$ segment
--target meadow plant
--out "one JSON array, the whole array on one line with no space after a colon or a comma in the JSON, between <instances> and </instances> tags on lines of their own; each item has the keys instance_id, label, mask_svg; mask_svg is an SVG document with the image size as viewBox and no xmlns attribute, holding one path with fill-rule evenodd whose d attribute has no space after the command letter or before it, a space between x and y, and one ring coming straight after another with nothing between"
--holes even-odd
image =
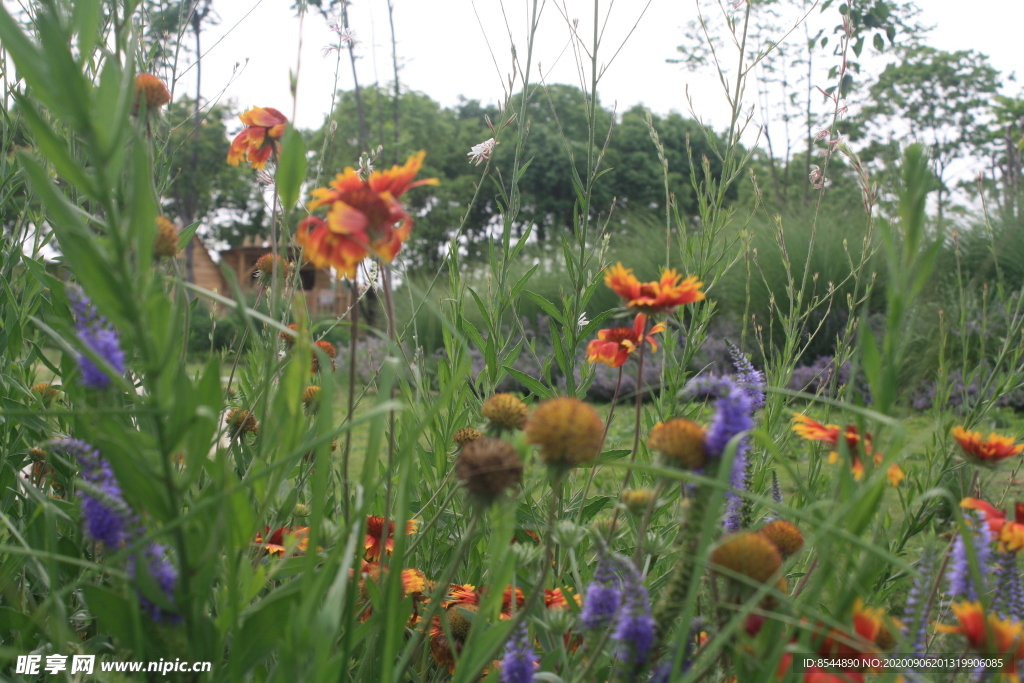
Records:
<instances>
[{"instance_id":1,"label":"meadow plant","mask_svg":"<svg viewBox=\"0 0 1024 683\"><path fill-rule=\"evenodd\" d=\"M431 150L405 144L396 53L391 138L371 132L358 88L359 155L335 162L334 128L311 156L283 101L242 111L240 132L216 154L268 192L269 252L255 267L256 291L247 301L234 274L223 268L229 291L208 291L187 274L199 217L182 229L163 215L173 184L169 128L200 120L166 121L178 75L148 31L150 2L43 0L17 16L0 4L3 111L1 287L0 466L0 663L14 680L30 681L29 654L212 663L181 681L643 681L768 683L882 680L967 681L975 671L910 666L874 672L870 660L888 653L1024 658L1023 506L1011 492L1024 458L1019 421L998 404L1024 382L1024 296L997 266L989 287L964 280L956 246L925 211L934 180L922 145L905 147L884 207L867 169L842 136L825 135L806 191L815 207L799 254L784 215L767 211L744 136L752 117L743 98L759 64L788 36L760 44L749 31L764 3L718 3L733 53L709 36L731 117L721 135L699 124L713 157L688 159L695 215L685 215L670 191L670 159L653 115L645 121L666 194L653 257L631 261L603 195L608 145L598 86L619 50L602 42L613 7L595 1L591 40L558 5L585 80L575 106L539 79L534 53L545 2L528 0L525 41L510 33L514 67L490 137L467 145L465 163L478 176L460 221L434 246L443 256L434 271L413 273L406 258L424 212L413 207L443 182L429 170ZM541 242L520 185L531 171L530 122L539 105L557 122L572 112L586 122L586 140L561 138L574 198L570 225ZM929 413L908 413L921 327L939 278L958 297L957 321L939 315ZM864 212L861 247L822 245L831 175L841 163L854 175ZM344 282L350 307L336 320L312 320L300 291L307 262ZM834 87L823 88L834 132L842 119L848 58L863 38L848 4L842 5ZM237 331L226 348L192 355L199 299ZM499 207L480 262L460 249L475 203ZM813 266L825 246L845 255L844 279L820 284ZM720 302L737 278L744 282L743 316L714 326ZM356 72L355 36L343 4L332 29ZM768 315L749 314L753 278L766 285ZM828 329L832 353L799 370ZM439 348L425 346L420 325L429 319L439 331ZM1011 668L988 664L977 675L1013 680ZM771 254L745 229L758 216ZM746 209L731 201L741 184L753 199ZM936 268L948 248L956 273Z\"/></svg>"}]
</instances>

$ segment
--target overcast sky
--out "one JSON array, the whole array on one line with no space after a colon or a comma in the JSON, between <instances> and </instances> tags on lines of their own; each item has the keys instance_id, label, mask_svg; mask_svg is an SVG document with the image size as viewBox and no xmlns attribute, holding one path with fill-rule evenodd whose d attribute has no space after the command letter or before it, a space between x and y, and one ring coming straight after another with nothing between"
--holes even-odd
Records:
<instances>
[{"instance_id":1,"label":"overcast sky","mask_svg":"<svg viewBox=\"0 0 1024 683\"><path fill-rule=\"evenodd\" d=\"M318 13L308 14L301 27L287 0L214 0L219 23L203 33L203 96L232 98L239 107L274 106L290 116L293 110L288 73L300 64L296 123L305 128L318 127L329 109L335 80L336 55L322 56L322 48L338 41ZM395 31L402 86L423 92L445 105L457 104L459 96L495 104L503 98L503 82L511 71L510 44L515 43L521 63L525 61L529 0L393 0ZM646 0L617 0L608 19L599 61L606 65L639 18L637 26L607 70L598 89L605 106L616 102L620 111L640 102L657 113L688 110L685 93L688 87L700 115L718 128L725 127L727 110L714 72L691 73L665 59L675 57L687 23L696 17L693 0L652 0L644 16L639 16ZM946 50L973 49L984 52L1006 76L1021 67L1019 31L1024 19L1024 4L1014 0L971 0L968 7L960 0L920 0L922 23L934 26L927 44ZM579 19L579 31L589 43L593 25L592 0L549 0L543 8L534 59L546 81L579 84L566 21L558 8L564 5L569 19ZM349 21L356 34L357 73L362 84L392 81L391 42L386 0L353 0ZM340 89L352 88L351 68L345 54L337 82ZM195 69L181 75L176 90L195 93ZM817 23L829 29L837 22L835 3L824 18L814 15ZM1020 94L1018 83L1006 83L1006 94ZM822 66L835 59L819 52ZM804 40L801 30L792 39ZM299 36L303 45L299 63Z\"/></svg>"}]
</instances>

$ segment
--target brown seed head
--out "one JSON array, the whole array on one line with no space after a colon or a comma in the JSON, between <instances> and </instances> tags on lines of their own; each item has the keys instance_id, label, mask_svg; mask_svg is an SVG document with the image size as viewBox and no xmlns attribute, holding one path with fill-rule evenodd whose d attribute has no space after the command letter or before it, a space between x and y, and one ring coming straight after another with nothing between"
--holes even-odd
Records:
<instances>
[{"instance_id":1,"label":"brown seed head","mask_svg":"<svg viewBox=\"0 0 1024 683\"><path fill-rule=\"evenodd\" d=\"M779 551L784 560L799 552L803 545L804 541L802 534L796 526L784 520L774 520L766 525L758 532L769 540Z\"/></svg>"},{"instance_id":2,"label":"brown seed head","mask_svg":"<svg viewBox=\"0 0 1024 683\"><path fill-rule=\"evenodd\" d=\"M526 427L527 441L539 446L542 459L549 465L570 467L592 460L598 456L602 444L604 427L601 418L591 406L575 398L559 397L542 402L534 412Z\"/></svg>"},{"instance_id":3,"label":"brown seed head","mask_svg":"<svg viewBox=\"0 0 1024 683\"><path fill-rule=\"evenodd\" d=\"M294 345L296 338L283 331L279 334L279 338L284 342L285 346L290 347ZM286 326L293 331L298 332L298 325L293 323Z\"/></svg>"},{"instance_id":4,"label":"brown seed head","mask_svg":"<svg viewBox=\"0 0 1024 683\"><path fill-rule=\"evenodd\" d=\"M509 393L500 393L492 396L482 405L482 414L495 425L500 428L513 430L522 429L527 420L527 407L516 395Z\"/></svg>"},{"instance_id":5,"label":"brown seed head","mask_svg":"<svg viewBox=\"0 0 1024 683\"><path fill-rule=\"evenodd\" d=\"M179 234L176 226L172 221L163 216L157 216L156 221L157 233L153 251L154 256L158 258L173 258L178 252L178 244Z\"/></svg>"},{"instance_id":6,"label":"brown seed head","mask_svg":"<svg viewBox=\"0 0 1024 683\"><path fill-rule=\"evenodd\" d=\"M654 491L647 489L631 489L624 491L621 495L621 499L630 512L637 515L644 514L647 508L655 497Z\"/></svg>"},{"instance_id":7,"label":"brown seed head","mask_svg":"<svg viewBox=\"0 0 1024 683\"><path fill-rule=\"evenodd\" d=\"M31 392L40 398L45 404L60 397L60 391L50 383L39 383L31 386Z\"/></svg>"},{"instance_id":8,"label":"brown seed head","mask_svg":"<svg viewBox=\"0 0 1024 683\"><path fill-rule=\"evenodd\" d=\"M470 427L459 429L453 436L453 440L458 446L463 447L467 444L482 437L482 433L475 429Z\"/></svg>"},{"instance_id":9,"label":"brown seed head","mask_svg":"<svg viewBox=\"0 0 1024 683\"><path fill-rule=\"evenodd\" d=\"M693 470L701 468L704 464L706 458L705 435L704 429L694 422L684 418L676 418L664 423L658 423L652 430L648 438L648 446L652 449L658 451L666 464L682 469Z\"/></svg>"},{"instance_id":10,"label":"brown seed head","mask_svg":"<svg viewBox=\"0 0 1024 683\"><path fill-rule=\"evenodd\" d=\"M266 253L257 260L255 267L255 274L260 284L264 286L268 286L272 284L273 278L273 271L274 257L272 253ZM292 277L292 264L286 260L283 256L278 255L277 260L277 276L280 282Z\"/></svg>"},{"instance_id":11,"label":"brown seed head","mask_svg":"<svg viewBox=\"0 0 1024 683\"><path fill-rule=\"evenodd\" d=\"M523 465L518 453L514 447L503 441L486 437L469 442L463 446L456 463L456 475L469 492L485 503L490 503L507 489L516 486L522 479Z\"/></svg>"},{"instance_id":12,"label":"brown seed head","mask_svg":"<svg viewBox=\"0 0 1024 683\"><path fill-rule=\"evenodd\" d=\"M42 449L38 448L30 448L28 452L31 457L36 461L45 460L47 455L46 451Z\"/></svg>"},{"instance_id":13,"label":"brown seed head","mask_svg":"<svg viewBox=\"0 0 1024 683\"><path fill-rule=\"evenodd\" d=\"M166 86L161 79L154 75L146 73L138 75L135 80L136 103L134 108L137 110L140 104L144 102L147 109L156 109L170 102L171 96Z\"/></svg>"},{"instance_id":14,"label":"brown seed head","mask_svg":"<svg viewBox=\"0 0 1024 683\"><path fill-rule=\"evenodd\" d=\"M335 346L330 342L321 340L314 343L314 346L324 352L330 360L331 364L331 371L336 370L335 359L337 352ZM315 351L312 358L312 365L311 372L315 373L320 370L319 361Z\"/></svg>"},{"instance_id":15,"label":"brown seed head","mask_svg":"<svg viewBox=\"0 0 1024 683\"><path fill-rule=\"evenodd\" d=\"M258 429L258 423L254 415L248 410L238 408L234 408L228 414L225 421L228 424L233 435L239 435L246 432L257 433Z\"/></svg>"},{"instance_id":16,"label":"brown seed head","mask_svg":"<svg viewBox=\"0 0 1024 683\"><path fill-rule=\"evenodd\" d=\"M766 538L758 533L742 532L727 537L711 554L711 560L713 564L749 578L760 583L766 583L781 566L782 558L776 547Z\"/></svg>"},{"instance_id":17,"label":"brown seed head","mask_svg":"<svg viewBox=\"0 0 1024 683\"><path fill-rule=\"evenodd\" d=\"M459 610L464 610L472 612L477 612L477 605L471 604L459 604L457 605L451 605L446 612L453 638L459 641L465 641L472 624Z\"/></svg>"},{"instance_id":18,"label":"brown seed head","mask_svg":"<svg viewBox=\"0 0 1024 683\"><path fill-rule=\"evenodd\" d=\"M305 388L303 392L302 399L303 403L307 405L307 406L313 404L318 400L321 389L322 388L316 385L312 385Z\"/></svg>"}]
</instances>

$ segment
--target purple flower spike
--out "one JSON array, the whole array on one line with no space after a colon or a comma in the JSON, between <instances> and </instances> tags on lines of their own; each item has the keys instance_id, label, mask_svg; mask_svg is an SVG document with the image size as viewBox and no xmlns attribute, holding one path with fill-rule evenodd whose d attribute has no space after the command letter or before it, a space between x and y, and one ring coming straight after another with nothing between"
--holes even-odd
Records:
<instances>
[{"instance_id":1,"label":"purple flower spike","mask_svg":"<svg viewBox=\"0 0 1024 683\"><path fill-rule=\"evenodd\" d=\"M75 439L65 439L55 442L54 448L77 460L81 468L80 475L88 490L78 492L82 499L82 515L88 535L94 540L102 543L109 548L116 550L129 540L136 522L134 514L124 499L120 487L108 461L101 457L99 451L86 442Z\"/></svg>"},{"instance_id":2,"label":"purple flower spike","mask_svg":"<svg viewBox=\"0 0 1024 683\"><path fill-rule=\"evenodd\" d=\"M964 535L960 534L955 540L949 570L949 589L950 597L954 599L964 598L970 601L978 601L978 592L973 579L966 550ZM972 526L968 532L969 538L973 545L977 562L983 582L988 578L990 562L993 550L992 545L995 539L987 524L982 521L972 512L967 512L973 519Z\"/></svg>"},{"instance_id":3,"label":"purple flower spike","mask_svg":"<svg viewBox=\"0 0 1024 683\"><path fill-rule=\"evenodd\" d=\"M526 622L521 622L513 631L506 647L506 652L502 660L501 673L500 679L501 683L532 683L538 659L535 651L529 642Z\"/></svg>"},{"instance_id":4,"label":"purple flower spike","mask_svg":"<svg viewBox=\"0 0 1024 683\"><path fill-rule=\"evenodd\" d=\"M580 623L584 629L601 629L610 624L618 611L622 601L622 593L617 575L610 559L602 554L595 572L592 583L587 587L582 610L580 616Z\"/></svg>"},{"instance_id":5,"label":"purple flower spike","mask_svg":"<svg viewBox=\"0 0 1024 683\"><path fill-rule=\"evenodd\" d=\"M639 573L630 562L624 560L619 563L623 581L623 602L612 638L618 645L615 656L618 662L618 666L629 679L634 679L643 670L654 644L655 636L655 622L651 615L648 592Z\"/></svg>"},{"instance_id":6,"label":"purple flower spike","mask_svg":"<svg viewBox=\"0 0 1024 683\"><path fill-rule=\"evenodd\" d=\"M103 359L119 374L125 371L124 351L120 348L118 333L97 311L80 287L70 286L65 290L74 310L77 336L82 343ZM90 358L83 354L77 359L82 376L82 382L88 387L96 389L106 389L110 383L110 378L105 371L100 369Z\"/></svg>"},{"instance_id":7,"label":"purple flower spike","mask_svg":"<svg viewBox=\"0 0 1024 683\"><path fill-rule=\"evenodd\" d=\"M755 368L748 357L736 346L726 339L726 344L730 354L733 364L737 371L738 375L737 379L746 392L751 404L751 410L757 410L765 405L765 389L766 381L763 373Z\"/></svg>"}]
</instances>

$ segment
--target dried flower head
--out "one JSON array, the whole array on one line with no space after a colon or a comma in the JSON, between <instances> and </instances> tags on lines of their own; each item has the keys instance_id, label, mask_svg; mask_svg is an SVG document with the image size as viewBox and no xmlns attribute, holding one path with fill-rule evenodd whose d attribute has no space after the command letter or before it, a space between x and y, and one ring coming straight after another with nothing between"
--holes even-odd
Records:
<instances>
[{"instance_id":1,"label":"dried flower head","mask_svg":"<svg viewBox=\"0 0 1024 683\"><path fill-rule=\"evenodd\" d=\"M575 398L560 397L541 402L526 425L526 436L528 442L539 446L542 459L550 466L571 467L595 459L599 454L603 439L603 422L593 407Z\"/></svg>"},{"instance_id":2,"label":"dried flower head","mask_svg":"<svg viewBox=\"0 0 1024 683\"><path fill-rule=\"evenodd\" d=\"M527 416L527 407L516 395L509 393L500 393L494 395L485 401L481 410L483 415L499 430L503 429L516 430L522 429L526 422Z\"/></svg>"},{"instance_id":3,"label":"dried flower head","mask_svg":"<svg viewBox=\"0 0 1024 683\"><path fill-rule=\"evenodd\" d=\"M61 392L50 383L45 382L36 384L31 387L31 392L41 400L45 405L60 398Z\"/></svg>"},{"instance_id":4,"label":"dried flower head","mask_svg":"<svg viewBox=\"0 0 1024 683\"><path fill-rule=\"evenodd\" d=\"M639 515L644 514L647 508L655 498L655 492L650 489L630 489L622 492L621 497L622 502L631 513Z\"/></svg>"},{"instance_id":5,"label":"dried flower head","mask_svg":"<svg viewBox=\"0 0 1024 683\"><path fill-rule=\"evenodd\" d=\"M135 102L132 113L137 113L139 106L144 103L147 110L155 110L169 103L171 99L171 95L163 81L153 74L144 73L138 75L135 80Z\"/></svg>"},{"instance_id":6,"label":"dried flower head","mask_svg":"<svg viewBox=\"0 0 1024 683\"><path fill-rule=\"evenodd\" d=\"M230 435L239 437L245 433L252 433L254 434L258 432L258 423L255 416L248 410L237 408L233 408L226 416L225 422L229 427Z\"/></svg>"},{"instance_id":7,"label":"dried flower head","mask_svg":"<svg viewBox=\"0 0 1024 683\"><path fill-rule=\"evenodd\" d=\"M481 438L484 434L473 428L467 427L457 430L453 436L453 440L459 447L463 447L467 444Z\"/></svg>"},{"instance_id":8,"label":"dried flower head","mask_svg":"<svg viewBox=\"0 0 1024 683\"><path fill-rule=\"evenodd\" d=\"M158 258L173 258L178 252L178 230L175 224L170 220L163 216L157 216L156 221L157 233L153 251L154 256Z\"/></svg>"},{"instance_id":9,"label":"dried flower head","mask_svg":"<svg viewBox=\"0 0 1024 683\"><path fill-rule=\"evenodd\" d=\"M704 466L706 459L706 445L705 430L695 422L684 418L675 418L667 422L655 424L648 438L648 446L652 449L658 451L666 464L682 469L695 470Z\"/></svg>"},{"instance_id":10,"label":"dried flower head","mask_svg":"<svg viewBox=\"0 0 1024 683\"><path fill-rule=\"evenodd\" d=\"M286 332L282 331L279 335L279 339L283 342L285 346L289 348L295 344L296 337ZM298 325L293 323L293 324L286 325L288 329L294 332L298 332Z\"/></svg>"},{"instance_id":11,"label":"dried flower head","mask_svg":"<svg viewBox=\"0 0 1024 683\"><path fill-rule=\"evenodd\" d=\"M779 551L774 544L763 535L751 532L741 532L727 537L711 554L712 564L748 578L759 583L765 583L769 581L782 564L782 558Z\"/></svg>"},{"instance_id":12,"label":"dried flower head","mask_svg":"<svg viewBox=\"0 0 1024 683\"><path fill-rule=\"evenodd\" d=\"M254 275L262 286L270 286L273 281L274 257L273 253L266 253L257 260L254 271ZM279 254L277 257L277 276L280 282L283 282L291 277L293 273L293 264Z\"/></svg>"},{"instance_id":13,"label":"dried flower head","mask_svg":"<svg viewBox=\"0 0 1024 683\"><path fill-rule=\"evenodd\" d=\"M333 344L327 341L322 340L314 343L314 353L312 359L312 366L311 373L315 374L320 371L319 361L315 349L319 349L330 358L332 372L336 369L335 358L337 355L337 349Z\"/></svg>"},{"instance_id":14,"label":"dried flower head","mask_svg":"<svg viewBox=\"0 0 1024 683\"><path fill-rule=\"evenodd\" d=\"M512 445L500 440L485 437L466 443L459 454L456 464L456 475L470 493L481 503L491 503L506 490L520 483L523 472L523 465L518 453Z\"/></svg>"},{"instance_id":15,"label":"dried flower head","mask_svg":"<svg viewBox=\"0 0 1024 683\"><path fill-rule=\"evenodd\" d=\"M775 520L767 524L758 532L770 541L779 551L784 560L799 552L803 545L804 541L802 534L796 526L786 520Z\"/></svg>"}]
</instances>

